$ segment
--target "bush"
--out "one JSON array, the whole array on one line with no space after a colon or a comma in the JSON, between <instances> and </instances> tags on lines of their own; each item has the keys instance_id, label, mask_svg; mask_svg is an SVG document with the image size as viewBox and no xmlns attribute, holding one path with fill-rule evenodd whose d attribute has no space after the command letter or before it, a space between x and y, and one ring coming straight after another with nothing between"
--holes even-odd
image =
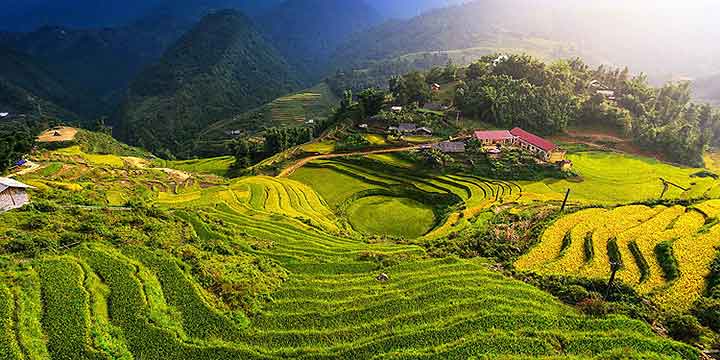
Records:
<instances>
[{"instance_id":1,"label":"bush","mask_svg":"<svg viewBox=\"0 0 720 360\"><path fill-rule=\"evenodd\" d=\"M581 301L577 304L579 309L584 313L588 315L595 316L605 316L608 312L608 306L607 302L603 299L601 295L594 292L591 296Z\"/></svg>"},{"instance_id":2,"label":"bush","mask_svg":"<svg viewBox=\"0 0 720 360\"><path fill-rule=\"evenodd\" d=\"M629 245L629 248L641 273L640 282L644 282L650 276L650 272L649 265L643 255L636 242L632 241Z\"/></svg>"},{"instance_id":3,"label":"bush","mask_svg":"<svg viewBox=\"0 0 720 360\"><path fill-rule=\"evenodd\" d=\"M703 330L700 324L696 318L690 315L684 314L671 314L665 319L664 324L668 330L668 334L673 338L680 341L691 343L699 341L700 337L702 336Z\"/></svg>"},{"instance_id":4,"label":"bush","mask_svg":"<svg viewBox=\"0 0 720 360\"><path fill-rule=\"evenodd\" d=\"M617 244L617 239L613 238L608 241L607 246L608 256L611 263L619 264L619 268L623 268L623 264L621 254L619 248Z\"/></svg>"},{"instance_id":5,"label":"bush","mask_svg":"<svg viewBox=\"0 0 720 360\"><path fill-rule=\"evenodd\" d=\"M693 315L695 315L702 325L706 326L715 331L720 331L720 300L716 299L703 297L696 301L692 310Z\"/></svg>"},{"instance_id":6,"label":"bush","mask_svg":"<svg viewBox=\"0 0 720 360\"><path fill-rule=\"evenodd\" d=\"M58 210L58 205L54 202L42 199L36 199L31 203L33 208L38 211L43 213L47 213L54 212ZM29 206L28 209L30 208Z\"/></svg>"},{"instance_id":7,"label":"bush","mask_svg":"<svg viewBox=\"0 0 720 360\"><path fill-rule=\"evenodd\" d=\"M674 256L671 241L666 241L656 245L655 252L658 262L663 270L664 276L668 282L678 278L680 276L680 272L678 266L677 261Z\"/></svg>"},{"instance_id":8,"label":"bush","mask_svg":"<svg viewBox=\"0 0 720 360\"><path fill-rule=\"evenodd\" d=\"M585 262L587 262L591 261L594 257L594 248L592 240L593 233L591 232L590 232L585 236L584 241L584 248Z\"/></svg>"},{"instance_id":9,"label":"bush","mask_svg":"<svg viewBox=\"0 0 720 360\"><path fill-rule=\"evenodd\" d=\"M557 296L563 301L567 303L573 304L577 304L586 299L590 298L591 294L584 287L577 285L569 285L558 292Z\"/></svg>"}]
</instances>

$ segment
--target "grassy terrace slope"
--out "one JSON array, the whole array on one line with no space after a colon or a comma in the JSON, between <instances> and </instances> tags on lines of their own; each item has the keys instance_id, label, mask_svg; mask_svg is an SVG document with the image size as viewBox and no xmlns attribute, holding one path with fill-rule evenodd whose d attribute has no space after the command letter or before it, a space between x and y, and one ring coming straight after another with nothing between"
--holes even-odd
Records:
<instances>
[{"instance_id":1,"label":"grassy terrace slope","mask_svg":"<svg viewBox=\"0 0 720 360\"><path fill-rule=\"evenodd\" d=\"M395 182L405 185L409 179L406 174L395 178L380 173L332 193L330 183L314 188L294 179L252 177L216 183L212 186L151 186L155 181L163 183L163 171L135 167L126 160L122 168L112 168L110 158L94 164L79 155L54 155L43 160L53 165L53 181L71 184L81 178L80 190L42 189L34 193L36 200L68 193L71 197L90 196L102 184L116 178L121 171L130 172L137 186L113 189L126 197L137 187L145 188L147 201L153 201L166 211L103 212L81 209L43 209L48 220L67 212L77 219L91 218L107 228L82 235L83 227L76 228L81 241L34 258L6 258L0 271L0 359L19 359L365 359L568 358L617 358L698 359L698 353L690 347L656 336L645 323L616 316L589 318L544 292L490 270L483 259L428 258L421 247L376 240L369 243L345 226L331 210L352 187L361 188L370 180L377 186ZM285 274L253 308L234 308L197 277L193 270L205 256L220 259L216 272L250 258L252 284L260 283L272 271ZM417 175L411 179L419 190L442 195L448 192L470 205L474 194L489 198L501 190L510 198L510 183L491 183L457 175L433 178ZM18 227L27 226L35 213L29 210L0 214L0 245L6 250ZM325 165L352 168L357 164L339 162ZM374 278L382 271L391 279L382 283ZM54 229L63 229L63 223L52 222ZM29 227L31 234L45 230ZM148 232L156 237L143 240Z\"/></svg>"},{"instance_id":2,"label":"grassy terrace slope","mask_svg":"<svg viewBox=\"0 0 720 360\"><path fill-rule=\"evenodd\" d=\"M520 183L526 191L544 194L563 194L567 188L572 190L572 199L588 203L602 203L613 204L647 200L659 197L663 188L660 178L664 179L689 188L695 185L697 193L686 193L676 188L670 188L665 197L674 198L703 197L704 193L699 189L704 186L710 187L718 184L711 179L691 178L693 174L703 169L682 168L663 163L653 159L607 152L584 151L576 153L568 154L568 159L573 161L574 171L580 175L581 181L568 181L546 180L540 182Z\"/></svg>"},{"instance_id":3,"label":"grassy terrace slope","mask_svg":"<svg viewBox=\"0 0 720 360\"><path fill-rule=\"evenodd\" d=\"M310 88L293 94L280 97L254 110L212 124L198 135L198 142L204 146L221 144L233 138L227 132L240 130L249 135L255 134L271 127L294 127L304 125L307 121L312 120L316 123L326 120L330 114L330 111L339 101L326 84L322 83Z\"/></svg>"}]
</instances>

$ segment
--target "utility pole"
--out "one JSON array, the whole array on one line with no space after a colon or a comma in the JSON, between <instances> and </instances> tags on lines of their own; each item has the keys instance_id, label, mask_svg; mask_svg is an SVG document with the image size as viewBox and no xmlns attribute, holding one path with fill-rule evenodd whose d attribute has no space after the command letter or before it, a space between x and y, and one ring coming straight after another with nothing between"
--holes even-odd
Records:
<instances>
[{"instance_id":1,"label":"utility pole","mask_svg":"<svg viewBox=\"0 0 720 360\"><path fill-rule=\"evenodd\" d=\"M562 205L561 210L561 212L565 210L566 205L570 194L570 189L567 189Z\"/></svg>"},{"instance_id":2,"label":"utility pole","mask_svg":"<svg viewBox=\"0 0 720 360\"><path fill-rule=\"evenodd\" d=\"M609 300L609 295L610 297L612 287L614 283L617 271L621 268L621 263L612 261L610 262L611 268L611 275L606 289L605 298L606 301Z\"/></svg>"}]
</instances>

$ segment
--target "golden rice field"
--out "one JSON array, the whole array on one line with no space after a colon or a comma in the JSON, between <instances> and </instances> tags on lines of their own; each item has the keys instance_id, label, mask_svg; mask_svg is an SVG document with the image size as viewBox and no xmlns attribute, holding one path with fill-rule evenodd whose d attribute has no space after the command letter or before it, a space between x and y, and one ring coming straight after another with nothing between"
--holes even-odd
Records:
<instances>
[{"instance_id":1,"label":"golden rice field","mask_svg":"<svg viewBox=\"0 0 720 360\"><path fill-rule=\"evenodd\" d=\"M617 274L618 279L633 287L641 294L648 296L667 309L686 310L705 291L705 280L710 271L709 267L717 255L717 248L720 244L720 226L712 223L720 213L720 200L707 200L690 207L678 206L660 206L650 207L642 205L620 206L612 209L596 208L585 209L561 217L545 230L538 244L515 262L516 268L549 275L566 275L593 278L607 278L611 271L610 261L618 261L623 265ZM678 277L669 277L656 250L660 244L670 244L679 272ZM616 256L610 249L616 246L618 251Z\"/></svg>"}]
</instances>

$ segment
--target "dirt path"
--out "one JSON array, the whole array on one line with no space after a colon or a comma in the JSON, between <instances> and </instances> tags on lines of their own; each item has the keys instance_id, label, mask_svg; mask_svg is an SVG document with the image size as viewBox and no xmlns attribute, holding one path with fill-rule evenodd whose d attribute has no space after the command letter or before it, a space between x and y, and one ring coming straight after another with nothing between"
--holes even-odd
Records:
<instances>
[{"instance_id":1,"label":"dirt path","mask_svg":"<svg viewBox=\"0 0 720 360\"><path fill-rule=\"evenodd\" d=\"M423 148L434 144L422 144L424 145L419 145L397 148L375 150L336 154L332 154L318 155L305 158L302 159L290 166L284 169L277 177L286 177L291 175L298 169L302 167L311 161L343 157L356 156L401 152L403 152Z\"/></svg>"}]
</instances>

